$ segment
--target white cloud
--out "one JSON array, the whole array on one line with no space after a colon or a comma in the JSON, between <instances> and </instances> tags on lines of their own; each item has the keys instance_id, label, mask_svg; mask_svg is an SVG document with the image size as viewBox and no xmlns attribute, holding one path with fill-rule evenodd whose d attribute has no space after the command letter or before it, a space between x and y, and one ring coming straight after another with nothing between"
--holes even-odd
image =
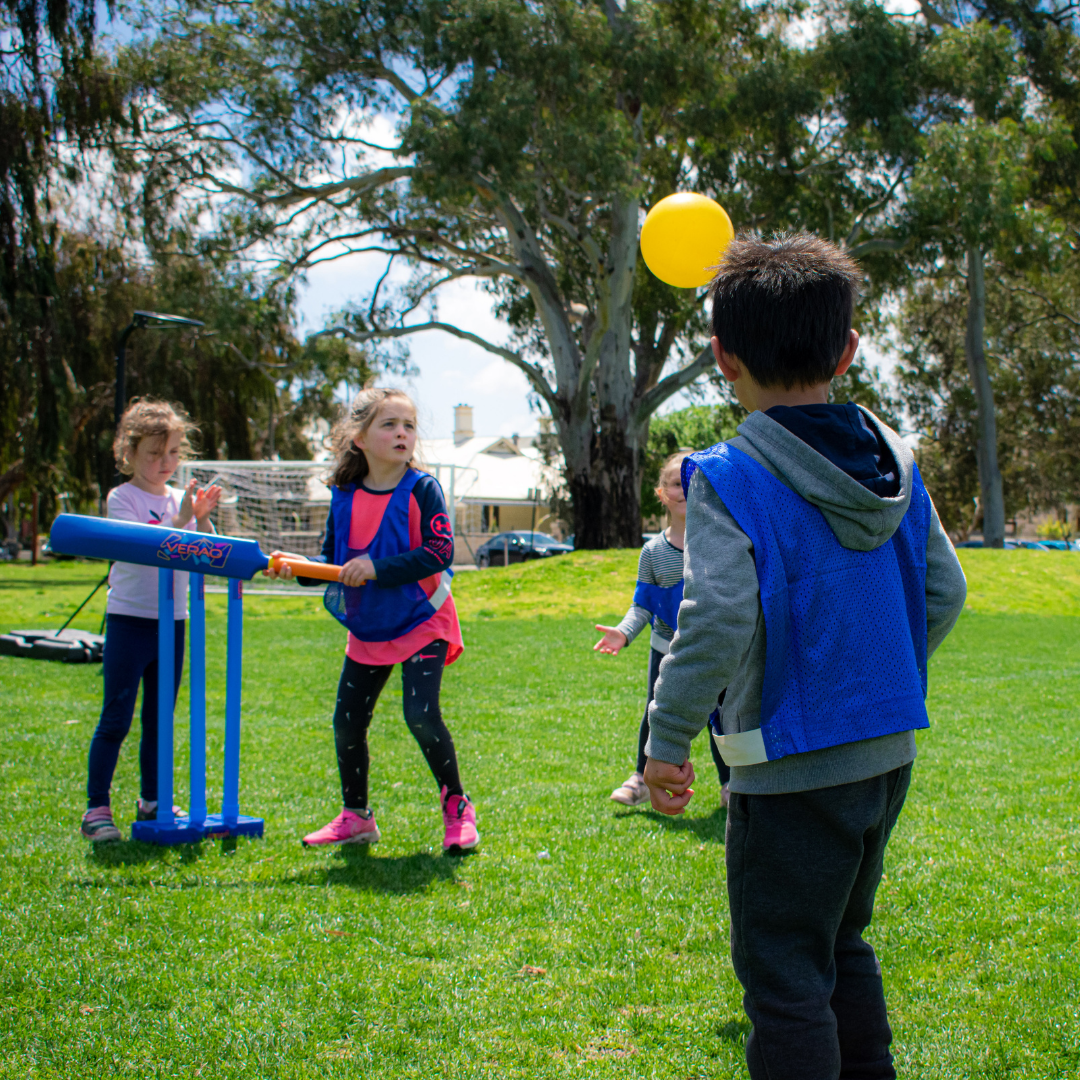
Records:
<instances>
[{"instance_id":1,"label":"white cloud","mask_svg":"<svg viewBox=\"0 0 1080 1080\"><path fill-rule=\"evenodd\" d=\"M469 381L470 389L486 394L499 393L513 393L528 394L530 385L524 374L510 363L501 359L494 359L473 375Z\"/></svg>"},{"instance_id":2,"label":"white cloud","mask_svg":"<svg viewBox=\"0 0 1080 1080\"><path fill-rule=\"evenodd\" d=\"M478 434L534 434L537 429L537 415L530 412L528 401L529 383L517 369L477 345L437 330L406 338L412 362L419 370L419 375L405 382L417 403L422 433L429 438L448 438L453 432L453 405L463 403L474 406L474 425ZM311 332L324 326L327 315L370 292L386 264L381 257L354 254L310 269L298 306L303 332ZM474 281L455 281L439 292L438 317L497 344L504 344L509 336L507 327L492 313L492 300Z\"/></svg>"}]
</instances>

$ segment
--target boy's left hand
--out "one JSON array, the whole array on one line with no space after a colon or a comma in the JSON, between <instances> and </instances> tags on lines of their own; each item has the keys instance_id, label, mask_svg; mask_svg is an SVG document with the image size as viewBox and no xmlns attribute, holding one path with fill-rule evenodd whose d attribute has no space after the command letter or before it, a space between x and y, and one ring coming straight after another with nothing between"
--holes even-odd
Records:
<instances>
[{"instance_id":1,"label":"boy's left hand","mask_svg":"<svg viewBox=\"0 0 1080 1080\"><path fill-rule=\"evenodd\" d=\"M338 580L347 586L355 587L364 585L366 580L376 580L376 572L371 559L366 556L360 556L346 562L342 567Z\"/></svg>"},{"instance_id":2,"label":"boy's left hand","mask_svg":"<svg viewBox=\"0 0 1080 1080\"><path fill-rule=\"evenodd\" d=\"M693 794L692 784L695 779L694 769L688 758L680 767L650 757L647 761L643 776L650 793L651 802L654 809L672 816L682 814Z\"/></svg>"}]
</instances>

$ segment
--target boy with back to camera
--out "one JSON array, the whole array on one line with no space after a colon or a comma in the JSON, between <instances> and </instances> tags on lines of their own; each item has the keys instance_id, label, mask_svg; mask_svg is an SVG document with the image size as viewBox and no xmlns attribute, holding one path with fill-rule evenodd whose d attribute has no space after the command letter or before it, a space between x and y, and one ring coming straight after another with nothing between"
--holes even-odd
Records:
<instances>
[{"instance_id":1,"label":"boy with back to camera","mask_svg":"<svg viewBox=\"0 0 1080 1080\"><path fill-rule=\"evenodd\" d=\"M727 248L711 288L714 355L749 415L733 440L692 456L682 467L687 499L684 597L674 639L656 683L645 777L656 810L681 814L693 794L689 746L727 686L717 742L731 772L726 858L733 963L752 1025L745 1053L752 1080L872 1080L895 1077L880 964L862 934L870 922L886 844L904 801L916 752L914 730L929 726L925 705L927 659L952 628L965 602L966 580L906 445L867 409L828 403L830 380L849 369L859 342L851 323L860 274L854 262L832 245L805 233L773 239L739 238Z\"/></svg>"}]
</instances>

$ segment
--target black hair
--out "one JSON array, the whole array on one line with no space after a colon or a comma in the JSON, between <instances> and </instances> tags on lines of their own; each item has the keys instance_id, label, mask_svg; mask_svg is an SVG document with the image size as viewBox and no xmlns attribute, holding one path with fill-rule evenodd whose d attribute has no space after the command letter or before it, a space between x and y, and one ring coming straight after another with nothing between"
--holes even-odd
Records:
<instances>
[{"instance_id":1,"label":"black hair","mask_svg":"<svg viewBox=\"0 0 1080 1080\"><path fill-rule=\"evenodd\" d=\"M767 240L755 235L736 237L725 250L710 288L713 332L726 352L738 356L755 382L764 387L794 388L830 381L848 342L854 305L858 296L861 273L854 260L833 244L807 233L781 234Z\"/></svg>"}]
</instances>

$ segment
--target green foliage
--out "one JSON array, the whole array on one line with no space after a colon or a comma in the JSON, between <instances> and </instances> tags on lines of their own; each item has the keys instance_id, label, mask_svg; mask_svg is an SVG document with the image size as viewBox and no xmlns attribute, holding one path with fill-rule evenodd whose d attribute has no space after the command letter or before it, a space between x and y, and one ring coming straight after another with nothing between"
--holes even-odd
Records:
<instances>
[{"instance_id":1,"label":"green foliage","mask_svg":"<svg viewBox=\"0 0 1080 1080\"><path fill-rule=\"evenodd\" d=\"M1040 524L1037 529L1037 535L1040 539L1070 541L1073 531L1068 522L1058 519L1050 519Z\"/></svg>"},{"instance_id":2,"label":"green foliage","mask_svg":"<svg viewBox=\"0 0 1080 1080\"><path fill-rule=\"evenodd\" d=\"M0 1078L195 1076L208 1080L450 1076L468 1080L744 1075L745 1016L730 961L724 858L724 817L705 745L695 742L696 795L682 819L615 807L606 796L629 772L644 690L644 655L634 646L615 659L592 654L594 617L558 614L604 573L632 589L631 553L593 553L548 601L547 617L518 618L509 603L494 617L465 620L466 654L445 673L443 700L468 789L478 805L483 850L467 860L441 857L437 792L401 717L399 681L388 683L372 726L372 794L384 839L373 851L305 851L296 839L338 811L330 714L341 661L341 632L312 597L246 597L241 806L268 819L262 841L164 851L125 842L91 854L75 830L84 805L85 753L101 705L98 669L0 658L6 717L0 731L5 823L0 843L0 987ZM1073 553L961 552L974 601L1014 614L967 614L930 663L930 729L921 733L912 788L890 843L869 935L885 974L898 1072L912 1080L965 1080L977 1076L1071 1076L1080 1050L1074 932L1080 913L1073 778L1080 763L1078 722L1080 578ZM0 603L10 624L56 626L101 573L98 565L0 567ZM210 801L218 804L223 722L225 596L209 597ZM512 578L531 605L530 577L553 573L560 560L457 577L461 594ZM126 832L137 788L136 731L122 750L113 801ZM183 721L178 723L178 799L186 798L187 748ZM79 618L96 627L101 607Z\"/></svg>"},{"instance_id":3,"label":"green foliage","mask_svg":"<svg viewBox=\"0 0 1080 1080\"><path fill-rule=\"evenodd\" d=\"M196 317L207 323L203 331L139 329L127 340L127 397L148 396L179 402L200 425L199 450L204 457L244 459L274 455L305 459L311 456L306 430L314 418L335 417L334 389L343 381L361 385L369 373L364 352L346 343L315 341L302 348L291 331L292 289L266 284L210 259L163 255L151 262L136 262L120 246L72 233L57 234L51 342L61 356L63 408L56 431L58 445L30 480L45 497L44 517L47 522L58 494L65 493L76 507L97 510L97 501L112 485L115 469L112 453L116 337L138 308ZM28 364L16 364L5 394L6 421L0 429L0 470L29 455L40 430L40 389ZM18 326L0 323L0 353L17 352Z\"/></svg>"},{"instance_id":4,"label":"green foliage","mask_svg":"<svg viewBox=\"0 0 1080 1080\"><path fill-rule=\"evenodd\" d=\"M704 449L735 436L737 427L745 413L737 404L723 404L708 406L692 406L654 417L650 425L649 438L642 478L642 512L645 517L660 517L665 512L655 493L663 460L681 448Z\"/></svg>"},{"instance_id":5,"label":"green foliage","mask_svg":"<svg viewBox=\"0 0 1080 1080\"><path fill-rule=\"evenodd\" d=\"M991 260L987 274L986 357L995 392L999 455L1007 518L1021 512L1064 511L1080 489L1080 374L1076 366L1080 338L1073 312L1080 301L1080 279L1066 238L1047 244L1052 252L1045 270ZM947 530L964 539L977 521L973 500L979 492L976 449L978 435L975 405L965 358L964 333L968 299L966 284L954 262L944 262L908 290L896 318L897 337L903 350L898 371L901 395L910 420L921 435L917 454L921 470Z\"/></svg>"},{"instance_id":6,"label":"green foliage","mask_svg":"<svg viewBox=\"0 0 1080 1080\"><path fill-rule=\"evenodd\" d=\"M952 258L965 257L970 248L1014 247L1028 239L1034 223L1025 211L1026 195L1032 179L1026 163L1032 148L1023 128L1008 118L991 124L977 116L959 122L937 125L928 137L926 152L913 178L912 196L913 227L929 246L928 260L940 253Z\"/></svg>"},{"instance_id":7,"label":"green foliage","mask_svg":"<svg viewBox=\"0 0 1080 1080\"><path fill-rule=\"evenodd\" d=\"M870 307L909 271L892 253L902 242L896 207L920 155L927 126L940 114L923 60L934 35L867 2L829 6L826 32L802 46L787 31L802 8L707 0L595 4L458 0L419 5L388 0L217 5L189 0L151 6L142 14L145 36L122 56L135 86L141 133L127 148L155 192L186 179L217 197L219 241L275 252L289 270L347 250L376 251L411 266L415 276L402 288L381 281L373 295L360 298L337 329L357 340L406 336L424 327L423 310L447 333L470 330L438 316L434 299L442 282L469 275L485 282L513 333L512 349L485 343L524 372L558 427L580 542L587 547L626 542L638 532L638 490L649 419L669 396L710 369L707 326L698 296L662 284L645 269L636 245L641 210L673 191L692 187L718 196L739 229L809 228L847 246L871 272ZM376 121L395 130L380 143L365 126ZM852 397L869 389L850 378Z\"/></svg>"},{"instance_id":8,"label":"green foliage","mask_svg":"<svg viewBox=\"0 0 1080 1080\"><path fill-rule=\"evenodd\" d=\"M579 543L586 548L635 542L640 531L640 464L649 418L668 398L708 369L705 326L698 298L652 279L637 254L640 209L690 182L703 146L732 146L743 119L726 106L738 76L754 70L765 51L780 47L779 30L763 12L733 0L612 4L460 0L420 5L387 0L313 0L220 6L189 0L150 6L142 16L147 36L124 53L122 63L135 84L141 131L127 149L155 191L185 181L214 194L218 243L275 252L289 270L352 251L376 251L413 269L411 281L395 287L391 278L354 303L335 331L358 341L404 337L425 328L460 334L515 363L556 422ZM453 319L437 319L437 292L443 283L465 276L483 281L512 332L511 348L480 340ZM394 131L381 144L361 133L376 120Z\"/></svg>"},{"instance_id":9,"label":"green foliage","mask_svg":"<svg viewBox=\"0 0 1080 1080\"><path fill-rule=\"evenodd\" d=\"M64 342L58 340L59 294L57 279L59 234L54 222L55 205L86 165L86 157L120 121L121 92L95 52L95 0L4 0L0 5L0 336L0 434L21 429L18 447L0 446L0 500L27 477L42 482L66 435L71 370L66 367Z\"/></svg>"}]
</instances>

